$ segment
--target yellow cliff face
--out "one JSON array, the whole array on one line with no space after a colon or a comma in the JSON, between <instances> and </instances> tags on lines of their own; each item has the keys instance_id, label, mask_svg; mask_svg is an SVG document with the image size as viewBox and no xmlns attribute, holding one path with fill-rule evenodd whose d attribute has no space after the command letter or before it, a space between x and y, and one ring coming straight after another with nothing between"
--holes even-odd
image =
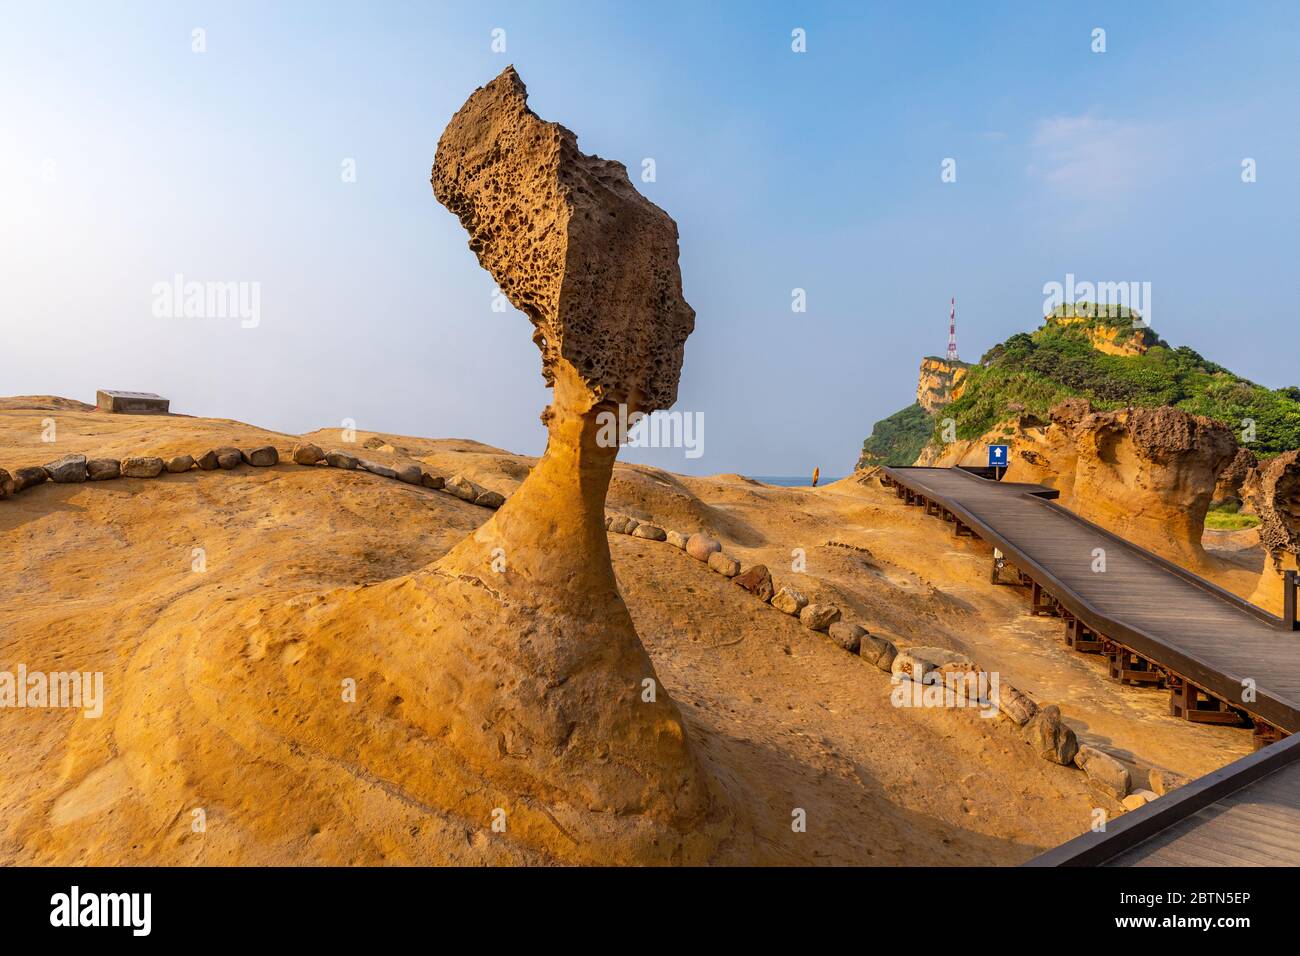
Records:
<instances>
[{"instance_id":1,"label":"yellow cliff face","mask_svg":"<svg viewBox=\"0 0 1300 956\"><path fill-rule=\"evenodd\" d=\"M1094 349L1109 355L1132 356L1144 354L1151 345L1149 329L1144 335L1141 331L1131 335L1122 329L1101 327L1088 329L1088 337Z\"/></svg>"},{"instance_id":2,"label":"yellow cliff face","mask_svg":"<svg viewBox=\"0 0 1300 956\"><path fill-rule=\"evenodd\" d=\"M924 357L921 363L919 374L917 392L917 402L930 414L961 397L970 366L961 362L954 362L935 357Z\"/></svg>"},{"instance_id":3,"label":"yellow cliff face","mask_svg":"<svg viewBox=\"0 0 1300 956\"><path fill-rule=\"evenodd\" d=\"M1151 328L1138 324L1132 324L1129 318L1114 318L1115 325L1097 324L1093 315L1084 312L1077 314L1053 314L1045 319L1046 324L1061 326L1073 326L1088 325L1083 331L1094 349L1109 355L1132 356L1144 354L1160 340Z\"/></svg>"}]
</instances>

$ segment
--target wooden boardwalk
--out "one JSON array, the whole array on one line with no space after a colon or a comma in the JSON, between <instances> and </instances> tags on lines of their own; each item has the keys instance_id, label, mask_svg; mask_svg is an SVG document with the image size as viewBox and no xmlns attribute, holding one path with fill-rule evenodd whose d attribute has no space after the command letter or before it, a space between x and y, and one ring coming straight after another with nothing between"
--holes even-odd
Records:
<instances>
[{"instance_id":1,"label":"wooden boardwalk","mask_svg":"<svg viewBox=\"0 0 1300 956\"><path fill-rule=\"evenodd\" d=\"M1281 620L1194 574L1083 519L1052 501L1057 492L1041 486L987 480L960 469L912 467L883 467L883 479L905 501L953 523L955 533L976 535L1000 551L1013 566L1010 574L1030 589L1033 612L1064 617L1068 643L1077 650L1107 654L1114 678L1170 689L1172 712L1193 721L1253 726L1259 746L1300 730L1300 632L1284 629ZM1096 571L1099 556L1104 556L1104 571Z\"/></svg>"},{"instance_id":2,"label":"wooden boardwalk","mask_svg":"<svg viewBox=\"0 0 1300 956\"><path fill-rule=\"evenodd\" d=\"M1300 735L1295 735L1239 760L1110 822L1105 833L1089 832L1028 862L1026 866L1038 867L1069 866L1300 866Z\"/></svg>"}]
</instances>

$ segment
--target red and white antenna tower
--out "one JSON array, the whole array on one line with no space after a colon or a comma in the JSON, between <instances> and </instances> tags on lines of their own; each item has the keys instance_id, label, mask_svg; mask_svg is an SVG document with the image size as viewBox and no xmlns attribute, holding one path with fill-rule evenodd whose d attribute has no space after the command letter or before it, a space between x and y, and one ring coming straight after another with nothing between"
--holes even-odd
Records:
<instances>
[{"instance_id":1,"label":"red and white antenna tower","mask_svg":"<svg viewBox=\"0 0 1300 956\"><path fill-rule=\"evenodd\" d=\"M955 296L950 301L950 321L949 336L946 356L948 361L959 361L956 338L955 325Z\"/></svg>"}]
</instances>

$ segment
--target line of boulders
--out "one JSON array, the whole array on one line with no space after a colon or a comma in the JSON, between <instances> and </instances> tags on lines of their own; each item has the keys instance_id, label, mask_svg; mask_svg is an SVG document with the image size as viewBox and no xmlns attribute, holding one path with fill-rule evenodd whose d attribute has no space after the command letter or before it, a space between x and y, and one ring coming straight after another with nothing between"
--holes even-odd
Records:
<instances>
[{"instance_id":1,"label":"line of boulders","mask_svg":"<svg viewBox=\"0 0 1300 956\"><path fill-rule=\"evenodd\" d=\"M1075 733L1061 718L1060 709L1055 705L1038 706L1027 694L999 679L990 699L981 703L997 708L1000 721L1017 732L1019 736L1040 758L1062 766L1072 766L1080 747ZM984 673L983 668L966 655L944 648L919 645L900 650L893 663L892 673L900 678L923 683L939 681L960 691L969 689L968 677Z\"/></svg>"},{"instance_id":2,"label":"line of boulders","mask_svg":"<svg viewBox=\"0 0 1300 956\"><path fill-rule=\"evenodd\" d=\"M808 629L826 634L837 645L892 676L918 682L948 676L978 675L982 669L965 655L943 648L919 645L900 649L892 642L870 632L865 626L843 620L840 608L830 603L813 603L799 590L789 585L776 589L767 566L758 563L742 571L740 561L725 554L719 540L699 532L689 535L620 513L606 516L605 525L608 532L670 543L774 608L796 618ZM1053 763L1082 770L1097 788L1115 797L1127 809L1134 809L1187 782L1181 775L1152 768L1149 773L1151 789L1131 789L1130 772L1118 760L1096 747L1080 744L1074 731L1064 723L1058 705L1039 705L1019 689L999 680L995 699L987 703L998 708L1000 722L1013 729L1038 757Z\"/></svg>"},{"instance_id":3,"label":"line of boulders","mask_svg":"<svg viewBox=\"0 0 1300 956\"><path fill-rule=\"evenodd\" d=\"M103 458L88 459L84 454L69 454L44 465L19 468L12 474L0 467L0 500L48 481L61 484L129 478L156 478L164 473L175 474L197 469L202 471L229 470L243 464L255 467L271 467L281 463L279 452L272 444L247 449L225 446L209 449L197 457L186 454L165 458L154 456L134 456L121 459ZM459 473L449 478L431 473L418 462L388 466L340 451L325 451L313 443L301 441L292 448L291 457L294 464L363 471L382 477L445 492L470 503L495 510L503 505L506 497L497 492L486 489Z\"/></svg>"},{"instance_id":4,"label":"line of boulders","mask_svg":"<svg viewBox=\"0 0 1300 956\"><path fill-rule=\"evenodd\" d=\"M826 634L838 646L888 673L898 652L893 642L872 634L863 625L842 620L842 611L833 604L812 603L797 589L787 586L776 589L768 568L760 563L743 570L740 561L724 552L720 541L701 532L688 535L622 514L611 514L606 516L605 525L608 531L656 541L666 541L776 609L797 618L808 629Z\"/></svg>"},{"instance_id":5,"label":"line of boulders","mask_svg":"<svg viewBox=\"0 0 1300 956\"><path fill-rule=\"evenodd\" d=\"M997 707L1000 716L1040 758L1062 766L1077 768L1086 774L1090 784L1119 801L1126 810L1136 809L1186 783L1188 778L1170 771L1149 767L1148 778L1150 789L1133 788L1131 772L1121 761L1097 747L1080 743L1074 731L1063 722L1059 707L1052 705L1039 706L1027 694L999 680L995 699L989 702ZM894 665L894 672L920 681L932 672L940 674L979 674L981 667L964 655L943 648L915 646L899 652Z\"/></svg>"}]
</instances>

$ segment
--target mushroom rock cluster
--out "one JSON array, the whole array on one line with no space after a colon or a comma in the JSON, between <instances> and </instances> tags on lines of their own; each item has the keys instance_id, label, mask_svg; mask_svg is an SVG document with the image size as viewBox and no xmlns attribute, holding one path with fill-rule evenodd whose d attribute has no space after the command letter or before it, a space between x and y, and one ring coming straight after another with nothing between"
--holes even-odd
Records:
<instances>
[{"instance_id":1,"label":"mushroom rock cluster","mask_svg":"<svg viewBox=\"0 0 1300 956\"><path fill-rule=\"evenodd\" d=\"M511 68L470 96L441 135L433 168L434 195L464 224L473 251L511 301L530 318L553 399L542 417L549 434L545 454L487 522L433 563L415 572L373 584L314 592L266 595L208 610L185 644L185 687L202 691L201 719L219 732L200 736L243 748L245 765L316 768L329 779L334 804L370 808L354 817L362 839L382 846L386 859L427 858L431 841L445 840L448 860L471 859L606 864L699 864L732 850L750 829L737 823L742 807L705 771L679 709L659 679L616 586L603 509L619 446L603 439L602 414L622 404L646 413L673 403L694 312L682 297L675 223L633 188L622 165L582 154L573 133L532 113L519 75ZM156 669L140 675L132 728L137 759L152 766L172 723L159 706ZM236 759L196 747L184 764L208 794L239 800L218 775ZM193 798L182 780L153 766L152 776L176 782L177 792L159 793L160 807ZM452 494L467 493L453 477L445 485ZM267 826L293 826L278 815Z\"/></svg>"},{"instance_id":2,"label":"mushroom rock cluster","mask_svg":"<svg viewBox=\"0 0 1300 956\"><path fill-rule=\"evenodd\" d=\"M1085 415L1073 427L1077 456L1071 506L1077 513L1169 559L1192 568L1203 567L1208 559L1201 542L1205 521L1219 474L1232 462L1238 450L1233 434L1224 424L1169 407L1123 409Z\"/></svg>"}]
</instances>

